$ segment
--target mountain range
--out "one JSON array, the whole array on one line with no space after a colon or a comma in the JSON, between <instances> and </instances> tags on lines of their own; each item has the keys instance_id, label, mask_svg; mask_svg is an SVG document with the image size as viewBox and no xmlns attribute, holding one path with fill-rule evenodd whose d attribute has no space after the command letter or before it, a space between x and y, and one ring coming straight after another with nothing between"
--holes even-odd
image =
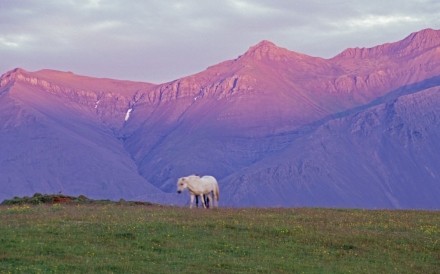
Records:
<instances>
[{"instance_id":1,"label":"mountain range","mask_svg":"<svg viewBox=\"0 0 440 274\"><path fill-rule=\"evenodd\" d=\"M89 196L93 198L138 200L181 205L188 204L188 196L175 194L177 178L191 174L212 175L218 179L221 193L220 206L293 207L405 208L440 209L440 75L440 30L426 29L411 34L402 40L369 48L350 48L329 59L310 56L279 47L269 41L262 41L237 58L210 67L200 73L161 84L156 84L79 76L72 73L49 70L30 72L20 68L4 73L0 80L0 200L39 192Z\"/></svg>"}]
</instances>

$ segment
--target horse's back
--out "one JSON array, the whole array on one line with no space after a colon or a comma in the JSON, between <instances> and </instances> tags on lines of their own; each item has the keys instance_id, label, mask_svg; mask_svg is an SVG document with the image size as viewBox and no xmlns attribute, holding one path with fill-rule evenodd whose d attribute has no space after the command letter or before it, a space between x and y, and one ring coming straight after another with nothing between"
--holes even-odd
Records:
<instances>
[{"instance_id":1,"label":"horse's back","mask_svg":"<svg viewBox=\"0 0 440 274\"><path fill-rule=\"evenodd\" d=\"M204 175L206 176L201 177L202 180L206 182L213 183L217 183L217 181L215 177L208 175Z\"/></svg>"}]
</instances>

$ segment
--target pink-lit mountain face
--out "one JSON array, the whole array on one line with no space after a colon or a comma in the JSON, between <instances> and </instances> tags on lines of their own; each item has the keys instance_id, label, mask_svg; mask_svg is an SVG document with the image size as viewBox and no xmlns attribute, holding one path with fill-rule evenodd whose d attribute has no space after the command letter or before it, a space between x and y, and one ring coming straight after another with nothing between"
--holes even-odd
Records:
<instances>
[{"instance_id":1,"label":"pink-lit mountain face","mask_svg":"<svg viewBox=\"0 0 440 274\"><path fill-rule=\"evenodd\" d=\"M229 206L311 206L389 208L440 208L440 101L440 31L428 29L412 34L401 41L370 48L348 49L331 59L313 57L280 48L268 41L262 41L237 58L211 67L197 74L159 85L85 77L69 73L46 70L33 72L16 69L3 75L0 84L0 169L0 200L14 196L42 192L59 192L114 199L141 199L182 205L187 199L174 193L177 178L194 173L214 175L218 178L222 193L221 204Z\"/></svg>"}]
</instances>

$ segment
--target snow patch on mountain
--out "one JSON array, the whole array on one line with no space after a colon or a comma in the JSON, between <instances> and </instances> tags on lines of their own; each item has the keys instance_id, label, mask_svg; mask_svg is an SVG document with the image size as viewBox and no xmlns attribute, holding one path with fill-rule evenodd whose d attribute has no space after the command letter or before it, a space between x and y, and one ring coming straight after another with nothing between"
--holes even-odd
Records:
<instances>
[{"instance_id":1,"label":"snow patch on mountain","mask_svg":"<svg viewBox=\"0 0 440 274\"><path fill-rule=\"evenodd\" d=\"M130 115L133 109L131 108L129 109L128 109L125 115L125 116L124 120L127 121L128 121L128 120L130 117Z\"/></svg>"}]
</instances>

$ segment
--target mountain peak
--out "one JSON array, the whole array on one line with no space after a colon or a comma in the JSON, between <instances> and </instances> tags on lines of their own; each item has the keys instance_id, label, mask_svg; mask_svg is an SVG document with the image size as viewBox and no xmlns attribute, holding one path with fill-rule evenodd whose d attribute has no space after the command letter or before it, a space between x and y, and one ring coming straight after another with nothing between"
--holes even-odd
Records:
<instances>
[{"instance_id":1,"label":"mountain peak","mask_svg":"<svg viewBox=\"0 0 440 274\"><path fill-rule=\"evenodd\" d=\"M424 29L420 31L412 33L403 40L402 39L402 43L409 44L411 44L418 47L429 48L440 45L440 30L436 30L428 28L429 29Z\"/></svg>"},{"instance_id":2,"label":"mountain peak","mask_svg":"<svg viewBox=\"0 0 440 274\"><path fill-rule=\"evenodd\" d=\"M280 56L284 55L288 52L289 52L287 49L281 48L274 44L274 43L267 40L262 40L262 41L255 45L250 47L246 53L243 56L251 57L256 60L269 59L273 60L274 59L279 59Z\"/></svg>"},{"instance_id":3,"label":"mountain peak","mask_svg":"<svg viewBox=\"0 0 440 274\"><path fill-rule=\"evenodd\" d=\"M439 38L440 36L440 30L435 30L431 28L426 28L428 29L423 29L419 31L411 33L409 36L410 37L422 37L429 38Z\"/></svg>"},{"instance_id":4,"label":"mountain peak","mask_svg":"<svg viewBox=\"0 0 440 274\"><path fill-rule=\"evenodd\" d=\"M251 47L241 56L237 59L246 58L246 60L259 60L257 61L264 60L282 61L293 60L304 60L310 58L310 56L286 49L278 46L272 42L267 40L262 40L262 41Z\"/></svg>"},{"instance_id":5,"label":"mountain peak","mask_svg":"<svg viewBox=\"0 0 440 274\"><path fill-rule=\"evenodd\" d=\"M402 40L392 43L388 43L370 48L349 48L345 50L335 57L336 58L344 57L355 58L359 58L359 59L371 57L377 58L381 56L388 55L392 55L398 57L402 57L406 56L417 55L423 52L431 49L440 46L440 30L436 30L428 28L420 31L414 32Z\"/></svg>"},{"instance_id":6,"label":"mountain peak","mask_svg":"<svg viewBox=\"0 0 440 274\"><path fill-rule=\"evenodd\" d=\"M250 48L278 48L274 43L268 40L263 40L261 41L255 45Z\"/></svg>"},{"instance_id":7,"label":"mountain peak","mask_svg":"<svg viewBox=\"0 0 440 274\"><path fill-rule=\"evenodd\" d=\"M388 44L388 53L395 54L399 56L404 56L417 55L423 52L428 51L432 49L440 46L440 30L436 30L428 28L412 33L408 36L402 40L394 43Z\"/></svg>"},{"instance_id":8,"label":"mountain peak","mask_svg":"<svg viewBox=\"0 0 440 274\"><path fill-rule=\"evenodd\" d=\"M15 75L20 74L27 73L27 71L21 68L15 68L13 69L8 71L1 76L2 77L10 75Z\"/></svg>"},{"instance_id":9,"label":"mountain peak","mask_svg":"<svg viewBox=\"0 0 440 274\"><path fill-rule=\"evenodd\" d=\"M16 68L14 69L9 71L0 76L0 88L5 86L12 82L14 82L17 78L26 73L28 72L21 68Z\"/></svg>"}]
</instances>

